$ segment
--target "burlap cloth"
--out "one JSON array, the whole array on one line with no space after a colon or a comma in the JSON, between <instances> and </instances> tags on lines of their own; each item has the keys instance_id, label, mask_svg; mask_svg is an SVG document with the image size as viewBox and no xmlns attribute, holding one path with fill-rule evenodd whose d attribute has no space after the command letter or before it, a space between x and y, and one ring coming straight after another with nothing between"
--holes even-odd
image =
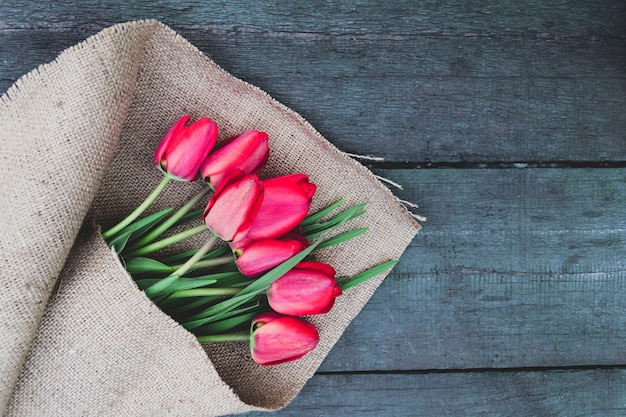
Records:
<instances>
[{"instance_id":1,"label":"burlap cloth","mask_svg":"<svg viewBox=\"0 0 626 417\"><path fill-rule=\"evenodd\" d=\"M171 29L153 20L118 24L61 53L53 63L43 65L20 79L0 100L0 158L5 178L0 184L0 250L2 263L0 309L0 411L9 416L167 415L212 416L284 407L300 390L383 279L382 275L344 294L330 314L310 319L320 328L321 341L317 349L299 361L273 367L261 367L250 361L247 343L200 346L193 336L155 307L137 288L92 225L110 226L134 208L157 184L161 176L152 163L152 152L167 129L181 114L215 119L220 128L220 139L254 128L268 132L272 152L267 174L306 172L319 187L314 206L320 207L347 196L351 203L369 202L368 213L350 226L369 226L372 231L339 247L322 251L318 257L333 264L341 275L351 275L386 260L399 258L419 227L369 171L337 150L302 118L255 87L231 76ZM177 183L168 188L153 210L194 195L202 184Z\"/></svg>"}]
</instances>

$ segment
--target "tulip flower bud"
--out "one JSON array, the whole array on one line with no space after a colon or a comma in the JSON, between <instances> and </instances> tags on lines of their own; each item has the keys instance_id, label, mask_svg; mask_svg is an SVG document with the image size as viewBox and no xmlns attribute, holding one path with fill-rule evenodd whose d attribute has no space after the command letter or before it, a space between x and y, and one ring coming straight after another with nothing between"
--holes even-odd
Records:
<instances>
[{"instance_id":1,"label":"tulip flower bud","mask_svg":"<svg viewBox=\"0 0 626 417\"><path fill-rule=\"evenodd\" d=\"M223 147L213 152L205 159L200 168L200 172L203 179L208 182L213 189L217 189L232 172L237 169L243 171L246 175L255 174L262 170L266 164L269 156L268 137L267 133L254 130L250 130L231 140Z\"/></svg>"},{"instance_id":2,"label":"tulip flower bud","mask_svg":"<svg viewBox=\"0 0 626 417\"><path fill-rule=\"evenodd\" d=\"M230 245L234 251L236 258L236 263L240 272L249 277L258 275L270 270L305 249L310 244L302 234L295 232L291 232L284 236L277 239L269 239L257 241L253 241L243 246L236 242Z\"/></svg>"},{"instance_id":3,"label":"tulip flower bud","mask_svg":"<svg viewBox=\"0 0 626 417\"><path fill-rule=\"evenodd\" d=\"M315 184L309 182L308 176L304 174L294 174L267 179L263 181L265 188L265 196L255 220L247 236L251 240L275 239L296 228L307 215L316 189Z\"/></svg>"},{"instance_id":4,"label":"tulip flower bud","mask_svg":"<svg viewBox=\"0 0 626 417\"><path fill-rule=\"evenodd\" d=\"M191 119L187 115L180 118L169 130L160 143L155 152L154 159L156 165L168 175L175 179L187 181L193 181L198 178L200 166L210 152L217 141L218 127L216 123L207 118L203 118L186 127L186 123Z\"/></svg>"},{"instance_id":5,"label":"tulip flower bud","mask_svg":"<svg viewBox=\"0 0 626 417\"><path fill-rule=\"evenodd\" d=\"M279 314L269 312L260 314L252 320L250 342L252 358L259 365L273 365L296 360L300 358L315 348L319 340L319 335L315 327L310 323L295 317L283 316Z\"/></svg>"},{"instance_id":6,"label":"tulip flower bud","mask_svg":"<svg viewBox=\"0 0 626 417\"><path fill-rule=\"evenodd\" d=\"M342 292L335 279L335 271L330 265L317 262L301 262L288 272L272 283L268 289L268 300L271 308L278 313L295 316L321 314L327 313L333 307L335 300Z\"/></svg>"},{"instance_id":7,"label":"tulip flower bud","mask_svg":"<svg viewBox=\"0 0 626 417\"><path fill-rule=\"evenodd\" d=\"M230 242L244 239L253 222L263 200L263 182L255 175L249 175L233 183L227 182L212 195L202 216L202 220L208 228L223 240Z\"/></svg>"}]
</instances>

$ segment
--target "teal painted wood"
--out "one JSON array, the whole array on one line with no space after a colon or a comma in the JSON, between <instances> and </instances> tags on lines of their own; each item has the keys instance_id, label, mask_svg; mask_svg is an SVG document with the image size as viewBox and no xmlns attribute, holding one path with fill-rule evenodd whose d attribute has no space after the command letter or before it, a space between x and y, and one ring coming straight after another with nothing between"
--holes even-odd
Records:
<instances>
[{"instance_id":1,"label":"teal painted wood","mask_svg":"<svg viewBox=\"0 0 626 417\"><path fill-rule=\"evenodd\" d=\"M626 370L616 370L508 372L490 372L402 375L319 375L312 378L299 396L283 410L273 414L277 417L301 416L332 417L351 416L368 417L396 417L400 416L423 417L447 417L470 416L493 417L557 417L588 416L621 417L626 415ZM242 415L247 417L268 415L261 413L250 413Z\"/></svg>"},{"instance_id":2,"label":"teal painted wood","mask_svg":"<svg viewBox=\"0 0 626 417\"><path fill-rule=\"evenodd\" d=\"M500 162L569 160L592 161L621 161L626 159L624 143L626 95L626 8L622 2L574 1L556 4L534 1L523 6L491 0L469 5L464 2L341 2L320 4L316 2L265 3L241 1L228 2L166 1L139 4L131 2L55 2L48 4L3 2L0 7L0 90L6 89L16 78L39 64L53 59L59 51L113 23L142 18L155 18L167 23L232 73L259 86L306 118L327 137L345 151L386 157L390 161Z\"/></svg>"},{"instance_id":3,"label":"teal painted wood","mask_svg":"<svg viewBox=\"0 0 626 417\"><path fill-rule=\"evenodd\" d=\"M406 190L394 192L401 198L418 203L422 207L416 211L429 218L397 266L349 328L323 364L322 371L490 368L626 364L626 217L626 171L619 169L476 169L472 170L439 169L435 170L382 170L376 172L403 185Z\"/></svg>"},{"instance_id":4,"label":"teal painted wood","mask_svg":"<svg viewBox=\"0 0 626 417\"><path fill-rule=\"evenodd\" d=\"M0 2L0 92L33 67L51 60L62 50L110 25L134 19L155 18L171 26L230 72L260 87L307 118L325 136L346 151L387 157L387 161L501 162L566 160L597 161L625 161L626 47L626 6L622 1L514 2L491 1L469 2L321 2L175 1L63 1L47 2ZM321 367L325 374L315 376L291 406L275 415L443 416L450 415L520 416L625 415L626 377L625 370L601 370L411 374L412 370L624 365L626 289L623 211L626 175L622 170L519 170L387 170L378 172L406 186L396 194L423 206L417 212L429 218L398 266L347 331ZM383 373L358 374L361 369Z\"/></svg>"},{"instance_id":5,"label":"teal painted wood","mask_svg":"<svg viewBox=\"0 0 626 417\"><path fill-rule=\"evenodd\" d=\"M367 0L344 2L339 1L321 2L306 0L296 0L286 3L275 0L260 2L232 1L157 0L149 2L110 0L86 0L79 2L68 0L58 0L49 4L18 0L0 4L0 15L5 23L4 28L50 28L54 29L65 28L77 30L140 18L152 18L169 21L172 25L200 29L204 27L220 27L224 30L245 32L248 27L263 30L291 32L293 28L308 29L308 34L350 35L388 33L394 35L417 34L457 35L471 33L478 35L500 32L507 35L550 38L551 34L583 38L607 36L612 37L621 36L626 28L626 21L620 18L626 7L620 0L609 0L601 3L585 0L570 0L566 2L552 2L530 1L524 4L491 0L478 1L471 3L402 0L394 2Z\"/></svg>"}]
</instances>

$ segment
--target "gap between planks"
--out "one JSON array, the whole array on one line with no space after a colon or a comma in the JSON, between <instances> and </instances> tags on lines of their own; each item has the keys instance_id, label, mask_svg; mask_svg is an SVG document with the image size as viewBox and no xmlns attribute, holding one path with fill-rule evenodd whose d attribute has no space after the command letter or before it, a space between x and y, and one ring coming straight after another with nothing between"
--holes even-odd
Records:
<instances>
[{"instance_id":1,"label":"gap between planks","mask_svg":"<svg viewBox=\"0 0 626 417\"><path fill-rule=\"evenodd\" d=\"M324 376L357 375L416 375L439 374L453 374L476 373L507 373L530 372L570 371L616 370L626 370L626 364L619 364L615 365L583 365L561 366L514 367L506 368L475 368L453 369L434 369L412 370L367 370L345 371L317 371L315 375Z\"/></svg>"},{"instance_id":2,"label":"gap between planks","mask_svg":"<svg viewBox=\"0 0 626 417\"><path fill-rule=\"evenodd\" d=\"M559 160L561 161L519 162L432 162L428 161L408 162L362 161L368 168L385 169L437 169L441 168L464 169L530 169L553 168L598 168L596 169L626 168L626 161L575 161Z\"/></svg>"}]
</instances>

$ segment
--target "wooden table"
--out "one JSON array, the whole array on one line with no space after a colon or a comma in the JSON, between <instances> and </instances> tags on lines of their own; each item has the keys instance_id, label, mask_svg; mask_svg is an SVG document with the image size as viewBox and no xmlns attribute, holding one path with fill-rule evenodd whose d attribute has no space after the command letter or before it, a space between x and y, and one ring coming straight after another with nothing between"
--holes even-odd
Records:
<instances>
[{"instance_id":1,"label":"wooden table","mask_svg":"<svg viewBox=\"0 0 626 417\"><path fill-rule=\"evenodd\" d=\"M215 2L162 0L153 2L90 1L0 2L0 90L4 91L22 74L55 57L60 51L114 23L151 17L169 25L231 73L261 88L305 117L328 139L346 152L379 157L384 161L363 161L377 173L405 187L393 190L399 198L420 204L415 213L429 218L401 260L298 398L277 416L626 416L626 114L626 3L618 1L459 1L249 2L245 0Z\"/></svg>"}]
</instances>

